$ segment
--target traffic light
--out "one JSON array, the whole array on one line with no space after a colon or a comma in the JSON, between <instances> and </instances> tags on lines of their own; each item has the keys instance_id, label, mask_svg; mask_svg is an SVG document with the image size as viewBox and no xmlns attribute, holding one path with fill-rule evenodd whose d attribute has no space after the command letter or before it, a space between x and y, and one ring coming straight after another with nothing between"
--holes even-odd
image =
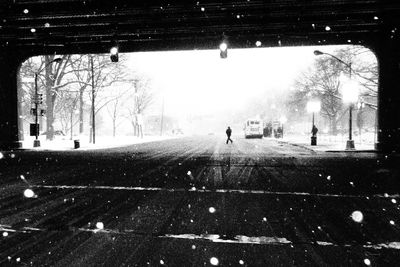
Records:
<instances>
[{"instance_id":1,"label":"traffic light","mask_svg":"<svg viewBox=\"0 0 400 267\"><path fill-rule=\"evenodd\" d=\"M115 46L111 48L110 51L110 58L112 62L118 62L118 47Z\"/></svg>"}]
</instances>

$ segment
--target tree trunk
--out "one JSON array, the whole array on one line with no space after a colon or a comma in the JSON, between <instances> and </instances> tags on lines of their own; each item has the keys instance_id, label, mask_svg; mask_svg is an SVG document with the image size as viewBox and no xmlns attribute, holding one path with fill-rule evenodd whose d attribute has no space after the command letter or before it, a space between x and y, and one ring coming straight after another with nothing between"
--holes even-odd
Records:
<instances>
[{"instance_id":1,"label":"tree trunk","mask_svg":"<svg viewBox=\"0 0 400 267\"><path fill-rule=\"evenodd\" d=\"M138 134L138 129L136 121L133 125L134 127L134 136L136 136L137 138Z\"/></svg>"},{"instance_id":2,"label":"tree trunk","mask_svg":"<svg viewBox=\"0 0 400 267\"><path fill-rule=\"evenodd\" d=\"M113 119L113 137L117 136L116 135L116 121L117 120Z\"/></svg>"},{"instance_id":3,"label":"tree trunk","mask_svg":"<svg viewBox=\"0 0 400 267\"><path fill-rule=\"evenodd\" d=\"M90 117L90 128L89 139L89 143L92 143L93 136L92 129L93 131L92 124L92 116L88 116Z\"/></svg>"},{"instance_id":4,"label":"tree trunk","mask_svg":"<svg viewBox=\"0 0 400 267\"><path fill-rule=\"evenodd\" d=\"M70 119L70 140L74 139L73 138L73 109L71 110Z\"/></svg>"},{"instance_id":5,"label":"tree trunk","mask_svg":"<svg viewBox=\"0 0 400 267\"><path fill-rule=\"evenodd\" d=\"M17 87L18 93L17 97L18 97L17 103L18 117L18 137L19 141L23 141L24 139L23 121L22 106L22 99L23 95L22 86L22 78L20 73L18 76L17 74Z\"/></svg>"},{"instance_id":6,"label":"tree trunk","mask_svg":"<svg viewBox=\"0 0 400 267\"><path fill-rule=\"evenodd\" d=\"M47 66L44 71L45 71L45 76L46 104L47 108L46 117L46 139L49 140L53 140L54 138L54 129L53 125L54 121L54 100L55 98L51 90L52 86L52 82L50 78L51 73L49 64L50 60L49 56L45 56L45 66Z\"/></svg>"},{"instance_id":7,"label":"tree trunk","mask_svg":"<svg viewBox=\"0 0 400 267\"><path fill-rule=\"evenodd\" d=\"M83 134L84 130L83 117L83 107L84 103L83 98L84 89L82 88L81 87L79 94L79 134Z\"/></svg>"},{"instance_id":8,"label":"tree trunk","mask_svg":"<svg viewBox=\"0 0 400 267\"><path fill-rule=\"evenodd\" d=\"M337 121L335 117L333 116L331 117L329 117L330 127L330 131L332 135L337 135Z\"/></svg>"}]
</instances>

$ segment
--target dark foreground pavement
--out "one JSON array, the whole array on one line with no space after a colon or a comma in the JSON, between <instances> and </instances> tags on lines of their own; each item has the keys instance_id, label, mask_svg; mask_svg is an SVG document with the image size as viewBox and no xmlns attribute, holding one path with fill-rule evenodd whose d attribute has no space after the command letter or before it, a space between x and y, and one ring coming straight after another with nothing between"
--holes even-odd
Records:
<instances>
[{"instance_id":1,"label":"dark foreground pavement","mask_svg":"<svg viewBox=\"0 0 400 267\"><path fill-rule=\"evenodd\" d=\"M379 155L372 153L318 153L299 147L278 143L272 140L255 140L234 139L233 145L226 145L223 138L209 136L150 143L115 149L91 151L45 152L29 151L3 152L0 161L0 177L2 185L0 189L0 265L45 266L202 266L206 265L233 266L370 266L396 266L400 260L400 214L399 179L400 159L395 155ZM24 190L31 188L36 195L32 198L24 197Z\"/></svg>"}]
</instances>

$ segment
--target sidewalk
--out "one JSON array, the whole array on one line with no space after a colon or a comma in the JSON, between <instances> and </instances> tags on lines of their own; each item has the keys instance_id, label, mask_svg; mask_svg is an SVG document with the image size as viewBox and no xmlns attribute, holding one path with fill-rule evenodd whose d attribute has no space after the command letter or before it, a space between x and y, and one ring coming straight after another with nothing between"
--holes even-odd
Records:
<instances>
[{"instance_id":1,"label":"sidewalk","mask_svg":"<svg viewBox=\"0 0 400 267\"><path fill-rule=\"evenodd\" d=\"M22 149L43 150L89 150L98 149L113 148L123 146L127 146L135 144L151 142L172 139L176 136L144 136L143 138L139 138L134 136L118 136L114 137L104 136L100 136L96 137L96 144L89 143L89 136L83 136L80 138L75 137L72 141L69 137L63 136L62 137L58 136L52 141L46 140L45 136L40 136L39 138L41 147L33 147L35 137L26 136L24 141ZM78 149L74 149L74 140L79 140L80 147Z\"/></svg>"},{"instance_id":2,"label":"sidewalk","mask_svg":"<svg viewBox=\"0 0 400 267\"><path fill-rule=\"evenodd\" d=\"M358 139L354 139L355 143L355 150L346 150L346 145L347 139L341 136L317 136L317 146L311 146L311 136L296 136L288 135L281 139L277 139L277 141L297 146L303 147L310 150L317 152L370 152L374 151L374 145L373 141L366 141L364 140L361 144Z\"/></svg>"}]
</instances>

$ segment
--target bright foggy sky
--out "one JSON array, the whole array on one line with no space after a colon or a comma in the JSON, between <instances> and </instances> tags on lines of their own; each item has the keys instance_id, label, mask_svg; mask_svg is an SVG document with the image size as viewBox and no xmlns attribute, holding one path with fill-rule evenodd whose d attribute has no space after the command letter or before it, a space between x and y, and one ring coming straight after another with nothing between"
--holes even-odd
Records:
<instances>
[{"instance_id":1,"label":"bright foggy sky","mask_svg":"<svg viewBox=\"0 0 400 267\"><path fill-rule=\"evenodd\" d=\"M256 96L272 95L279 90L288 90L299 73L309 67L316 58L313 53L316 48L326 52L333 52L339 46L326 46L322 47L265 48L243 49L228 49L228 59L220 59L218 49L210 50L177 51L165 52L142 52L129 54L128 63L130 68L145 74L151 79L156 92L164 95L164 114L178 116L184 114L196 115L213 114L223 111L233 110L241 107ZM158 103L162 102L159 97Z\"/></svg>"}]
</instances>

